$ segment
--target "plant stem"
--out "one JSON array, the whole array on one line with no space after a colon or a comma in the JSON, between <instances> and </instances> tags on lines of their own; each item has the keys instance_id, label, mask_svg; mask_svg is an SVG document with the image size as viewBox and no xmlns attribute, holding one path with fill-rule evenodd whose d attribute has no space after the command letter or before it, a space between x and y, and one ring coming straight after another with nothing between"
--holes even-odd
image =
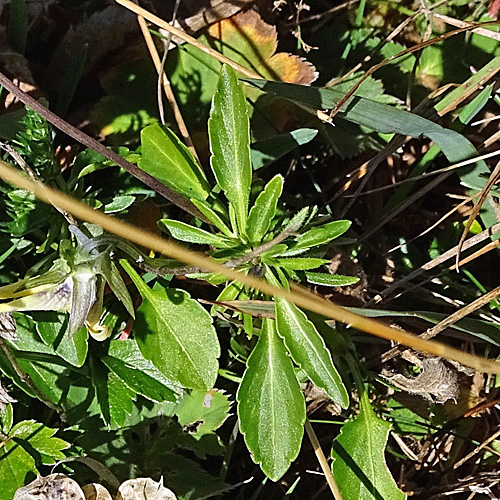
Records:
<instances>
[{"instance_id":1,"label":"plant stem","mask_svg":"<svg viewBox=\"0 0 500 500\"><path fill-rule=\"evenodd\" d=\"M321 447L316 435L310 423L309 419L306 419L305 425L305 429L311 443L321 468L325 476L327 482L331 490L335 500L342 500L342 496L339 488L332 473L326 458Z\"/></svg>"}]
</instances>

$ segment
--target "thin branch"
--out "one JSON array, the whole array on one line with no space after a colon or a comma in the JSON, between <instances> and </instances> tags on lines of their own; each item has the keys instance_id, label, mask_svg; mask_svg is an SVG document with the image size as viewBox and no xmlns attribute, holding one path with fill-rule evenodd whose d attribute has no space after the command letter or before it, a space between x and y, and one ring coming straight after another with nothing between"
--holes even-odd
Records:
<instances>
[{"instance_id":1,"label":"thin branch","mask_svg":"<svg viewBox=\"0 0 500 500\"><path fill-rule=\"evenodd\" d=\"M271 284L250 274L246 274L223 266L213 259L206 256L202 253L193 251L149 231L142 229L96 210L58 191L34 182L23 176L6 162L0 161L0 175L5 181L32 192L41 200L51 204L56 204L80 219L99 225L104 229L134 243L190 265L203 267L206 272L218 273L230 280L234 280L268 295L281 298L308 310L332 319L348 324L353 327L379 337L406 345L414 349L456 361L462 364L483 372L500 374L500 364L495 361L476 356L434 341L424 340L400 329L394 328L371 318L364 317L304 290L299 294Z\"/></svg>"},{"instance_id":2,"label":"thin branch","mask_svg":"<svg viewBox=\"0 0 500 500\"><path fill-rule=\"evenodd\" d=\"M324 474L327 482L331 490L335 500L342 500L342 496L339 488L336 482L320 444L314 431L310 423L309 419L306 419L305 425L305 429L313 448L319 463Z\"/></svg>"},{"instance_id":3,"label":"thin branch","mask_svg":"<svg viewBox=\"0 0 500 500\"><path fill-rule=\"evenodd\" d=\"M471 303L456 311L421 335L422 338L429 339L434 337L441 332L461 319L487 304L500 295L500 287L498 287L480 297Z\"/></svg>"},{"instance_id":4,"label":"thin branch","mask_svg":"<svg viewBox=\"0 0 500 500\"><path fill-rule=\"evenodd\" d=\"M160 58L155 45L151 34L148 28L145 20L143 16L137 15L138 21L143 36L157 72L159 81L172 110L180 132L185 143L199 163L199 159L191 139L186 125L178 105L169 80L164 70L163 63ZM159 100L161 102L161 95Z\"/></svg>"},{"instance_id":5,"label":"thin branch","mask_svg":"<svg viewBox=\"0 0 500 500\"><path fill-rule=\"evenodd\" d=\"M261 79L262 77L255 72L244 67L228 58L210 47L203 44L183 31L177 28L145 9L128 0L114 0L119 4L123 6L138 15L144 18L184 41L192 45L217 60L223 64L227 64L235 70L248 78L256 78Z\"/></svg>"},{"instance_id":6,"label":"thin branch","mask_svg":"<svg viewBox=\"0 0 500 500\"><path fill-rule=\"evenodd\" d=\"M458 245L444 253L437 258L433 259L411 273L394 283L368 302L365 306L368 308L373 306L381 301L403 284L417 277L426 271L430 270L439 265L456 256L459 248ZM462 252L481 242L489 238L500 231L500 223L498 223L478 234L473 236L465 241L462 250Z\"/></svg>"}]
</instances>

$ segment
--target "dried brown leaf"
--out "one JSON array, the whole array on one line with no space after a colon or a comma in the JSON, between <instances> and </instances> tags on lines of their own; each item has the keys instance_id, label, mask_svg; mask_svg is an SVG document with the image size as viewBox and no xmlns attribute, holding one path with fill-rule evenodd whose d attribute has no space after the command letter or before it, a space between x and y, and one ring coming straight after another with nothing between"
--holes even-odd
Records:
<instances>
[{"instance_id":1,"label":"dried brown leaf","mask_svg":"<svg viewBox=\"0 0 500 500\"><path fill-rule=\"evenodd\" d=\"M62 474L52 474L45 477L39 477L28 485L18 489L15 494L14 500L85 500L84 493L76 481Z\"/></svg>"}]
</instances>

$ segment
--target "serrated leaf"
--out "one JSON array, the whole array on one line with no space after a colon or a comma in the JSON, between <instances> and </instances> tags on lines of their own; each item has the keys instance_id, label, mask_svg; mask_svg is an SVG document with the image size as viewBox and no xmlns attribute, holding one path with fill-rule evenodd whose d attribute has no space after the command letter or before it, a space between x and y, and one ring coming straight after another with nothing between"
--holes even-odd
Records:
<instances>
[{"instance_id":1,"label":"serrated leaf","mask_svg":"<svg viewBox=\"0 0 500 500\"><path fill-rule=\"evenodd\" d=\"M65 458L65 454L61 452L70 446L68 442L53 436L57 431L33 420L19 422L10 430L9 437L14 438L19 440L23 440L23 443L28 443L30 447L40 454L41 463L48 465Z\"/></svg>"},{"instance_id":2,"label":"serrated leaf","mask_svg":"<svg viewBox=\"0 0 500 500\"><path fill-rule=\"evenodd\" d=\"M288 356L281 340L276 333L275 321L264 318L260 337L247 362L247 367L237 394L240 428L254 461L259 464L266 475L275 481L282 477L299 453L303 434L303 427L306 418L304 398L295 374L292 362Z\"/></svg>"},{"instance_id":3,"label":"serrated leaf","mask_svg":"<svg viewBox=\"0 0 500 500\"><path fill-rule=\"evenodd\" d=\"M352 276L347 276L335 274L320 273L314 272L305 272L306 279L310 283L325 286L345 286L355 284L359 282L359 278Z\"/></svg>"},{"instance_id":4,"label":"serrated leaf","mask_svg":"<svg viewBox=\"0 0 500 500\"><path fill-rule=\"evenodd\" d=\"M98 360L91 358L92 362L91 364L92 382L104 422L113 428L121 427L125 422L126 417L132 413L134 404L132 400L136 397L136 393L130 389L115 372L109 370Z\"/></svg>"},{"instance_id":5,"label":"serrated leaf","mask_svg":"<svg viewBox=\"0 0 500 500\"><path fill-rule=\"evenodd\" d=\"M355 420L344 425L339 436L334 441L332 451L333 462L332 470L344 500L402 500L407 497L397 486L386 465L384 454L390 428L390 424L375 416L365 392L361 397L360 412Z\"/></svg>"},{"instance_id":6,"label":"serrated leaf","mask_svg":"<svg viewBox=\"0 0 500 500\"><path fill-rule=\"evenodd\" d=\"M204 244L217 247L218 248L231 248L238 244L237 242L229 240L225 237L216 235L204 230L184 223L179 221L167 219L161 219L159 222L160 227L164 226L173 237L181 241L198 244Z\"/></svg>"},{"instance_id":7,"label":"serrated leaf","mask_svg":"<svg viewBox=\"0 0 500 500\"><path fill-rule=\"evenodd\" d=\"M149 360L169 379L187 388L208 390L212 388L217 376L220 347L210 314L184 290L166 289L159 285L152 291L127 261L121 261L143 298L143 302L137 312L137 317L134 327L136 334L137 343L144 357Z\"/></svg>"},{"instance_id":8,"label":"serrated leaf","mask_svg":"<svg viewBox=\"0 0 500 500\"><path fill-rule=\"evenodd\" d=\"M317 135L318 131L314 129L305 128L301 128L285 134L280 134L270 138L255 142L251 144L251 157L253 169L256 170L275 161L302 144L308 143Z\"/></svg>"},{"instance_id":9,"label":"serrated leaf","mask_svg":"<svg viewBox=\"0 0 500 500\"><path fill-rule=\"evenodd\" d=\"M112 371L133 391L142 395L150 400L158 402L168 401L175 402L179 396L180 388L167 379L151 362L145 359L139 349L135 340L124 340L126 341L116 340L111 341L107 355L102 358L102 362Z\"/></svg>"},{"instance_id":10,"label":"serrated leaf","mask_svg":"<svg viewBox=\"0 0 500 500\"><path fill-rule=\"evenodd\" d=\"M53 437L56 431L32 420L20 422L13 427L0 450L0 475L1 481L0 500L11 500L18 488L24 485L27 474L38 474L37 465L54 463L65 458L63 450L69 448L69 443L59 438Z\"/></svg>"},{"instance_id":11,"label":"serrated leaf","mask_svg":"<svg viewBox=\"0 0 500 500\"><path fill-rule=\"evenodd\" d=\"M275 298L276 321L278 334L283 340L294 362L302 368L314 384L325 391L331 399L343 408L347 408L349 404L349 397L341 378L333 364L331 355L327 348L323 339L314 325L298 307L280 298Z\"/></svg>"},{"instance_id":12,"label":"serrated leaf","mask_svg":"<svg viewBox=\"0 0 500 500\"><path fill-rule=\"evenodd\" d=\"M190 433L197 438L207 434L211 433L221 426L228 416L230 408L230 404L228 396L217 390L212 389L208 391L195 390L190 394L185 396L180 403L175 412L177 416L179 424L184 427L191 425L196 425L196 430Z\"/></svg>"},{"instance_id":13,"label":"serrated leaf","mask_svg":"<svg viewBox=\"0 0 500 500\"><path fill-rule=\"evenodd\" d=\"M174 133L167 128L163 128L158 124L154 124L145 128L141 133L142 157L138 164L140 168L154 177L167 186L190 199L205 200L210 192L210 187L203 172L187 147L183 145Z\"/></svg>"},{"instance_id":14,"label":"serrated leaf","mask_svg":"<svg viewBox=\"0 0 500 500\"><path fill-rule=\"evenodd\" d=\"M252 173L250 153L250 143L249 122L247 104L241 85L233 69L225 64L222 68L213 100L208 124L211 153L211 165L218 184L234 209L239 231L243 235L245 234L248 214L248 207Z\"/></svg>"},{"instance_id":15,"label":"serrated leaf","mask_svg":"<svg viewBox=\"0 0 500 500\"><path fill-rule=\"evenodd\" d=\"M262 192L258 196L253 206L250 211L248 219L247 235L251 243L259 243L266 234L276 213L277 205L283 189L284 178L278 174L269 181Z\"/></svg>"},{"instance_id":16,"label":"serrated leaf","mask_svg":"<svg viewBox=\"0 0 500 500\"><path fill-rule=\"evenodd\" d=\"M351 222L346 220L340 220L318 226L310 229L298 237L297 238L296 242L285 255L293 255L304 251L312 247L328 243L329 242L338 237L347 231L351 225Z\"/></svg>"}]
</instances>

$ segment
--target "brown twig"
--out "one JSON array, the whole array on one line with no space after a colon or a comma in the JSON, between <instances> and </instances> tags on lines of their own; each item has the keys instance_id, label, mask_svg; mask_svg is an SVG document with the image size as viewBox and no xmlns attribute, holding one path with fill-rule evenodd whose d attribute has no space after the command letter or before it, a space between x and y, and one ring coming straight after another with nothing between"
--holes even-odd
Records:
<instances>
[{"instance_id":1,"label":"brown twig","mask_svg":"<svg viewBox=\"0 0 500 500\"><path fill-rule=\"evenodd\" d=\"M365 307L371 307L385 298L393 291L403 284L411 280L425 272L439 265L456 256L458 249L458 245L451 249L434 259L433 259L411 273L391 285L367 303ZM472 237L465 241L462 250L466 250L471 247L489 238L493 235L500 231L500 223L498 223L493 226Z\"/></svg>"},{"instance_id":2,"label":"brown twig","mask_svg":"<svg viewBox=\"0 0 500 500\"><path fill-rule=\"evenodd\" d=\"M447 317L433 327L429 329L419 337L427 339L435 337L436 335L466 316L487 304L500 295L500 286L499 286L470 303Z\"/></svg>"},{"instance_id":3,"label":"brown twig","mask_svg":"<svg viewBox=\"0 0 500 500\"><path fill-rule=\"evenodd\" d=\"M455 470L458 468L479 452L484 448L491 442L495 440L499 435L500 437L500 430L498 430L488 438L471 452L453 465L453 469Z\"/></svg>"},{"instance_id":4,"label":"brown twig","mask_svg":"<svg viewBox=\"0 0 500 500\"><path fill-rule=\"evenodd\" d=\"M183 140L195 158L199 161L197 153L193 144L185 122L172 89L170 82L167 76L150 32L143 16L137 15L138 23L157 72L163 90L172 110L176 122Z\"/></svg>"},{"instance_id":5,"label":"brown twig","mask_svg":"<svg viewBox=\"0 0 500 500\"><path fill-rule=\"evenodd\" d=\"M339 488L337 484L327 461L320 444L314 431L310 423L309 419L306 419L305 425L305 429L313 448L321 468L325 476L325 478L331 490L335 500L342 500L342 496Z\"/></svg>"},{"instance_id":6,"label":"brown twig","mask_svg":"<svg viewBox=\"0 0 500 500\"><path fill-rule=\"evenodd\" d=\"M320 315L345 323L379 337L406 345L416 350L428 352L439 357L444 357L483 372L500 374L500 364L495 361L482 358L442 344L436 341L424 340L399 329L394 328L373 319L364 317L304 290L299 294L271 284L250 274L246 274L223 266L214 260L201 253L193 251L155 234L100 212L62 193L48 187L38 184L23 176L6 162L0 161L0 177L7 182L34 193L39 199L51 204L56 204L79 218L98 225L107 231L115 234L132 242L188 264L203 267L205 271L221 274L229 280L234 280L268 295L281 298Z\"/></svg>"},{"instance_id":7,"label":"brown twig","mask_svg":"<svg viewBox=\"0 0 500 500\"><path fill-rule=\"evenodd\" d=\"M235 70L248 78L263 78L255 72L244 67L223 55L210 47L203 44L183 31L177 28L145 9L128 0L114 0L119 4L167 31L175 36L197 48L217 60L223 64L227 64Z\"/></svg>"}]
</instances>

